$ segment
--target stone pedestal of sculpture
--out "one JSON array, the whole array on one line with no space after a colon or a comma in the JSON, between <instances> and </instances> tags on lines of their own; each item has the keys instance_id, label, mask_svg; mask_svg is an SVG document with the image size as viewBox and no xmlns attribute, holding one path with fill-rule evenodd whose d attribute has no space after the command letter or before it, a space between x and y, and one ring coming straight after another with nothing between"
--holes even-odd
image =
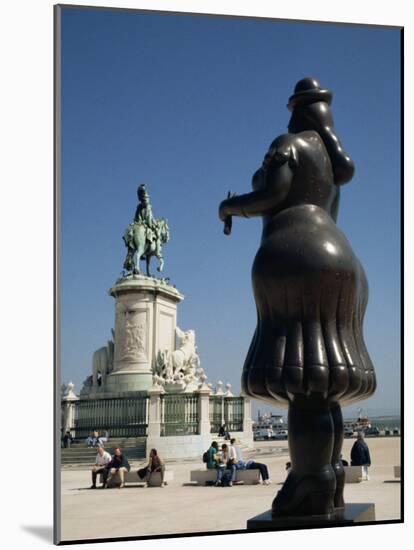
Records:
<instances>
[{"instance_id":1,"label":"stone pedestal of sculpture","mask_svg":"<svg viewBox=\"0 0 414 550\"><path fill-rule=\"evenodd\" d=\"M106 376L105 393L109 394L142 391L146 391L152 386L153 366L159 349L167 350L172 353L175 349L175 341L177 310L177 305L185 297L174 287L167 284L161 280L138 275L134 275L120 280L109 290L109 294L115 298L114 358L112 371Z\"/></svg>"},{"instance_id":2,"label":"stone pedestal of sculpture","mask_svg":"<svg viewBox=\"0 0 414 550\"><path fill-rule=\"evenodd\" d=\"M344 508L337 509L328 517L324 515L274 517L271 510L263 513L247 521L247 529L252 531L263 530L279 530L293 528L328 527L370 523L375 521L375 505L372 503L356 503L352 504L346 504Z\"/></svg>"}]
</instances>

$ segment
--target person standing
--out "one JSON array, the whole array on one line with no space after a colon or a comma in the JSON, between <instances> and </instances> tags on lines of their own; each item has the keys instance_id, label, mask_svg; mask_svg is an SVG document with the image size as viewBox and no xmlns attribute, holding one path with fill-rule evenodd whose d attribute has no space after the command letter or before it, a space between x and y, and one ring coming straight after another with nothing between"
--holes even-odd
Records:
<instances>
[{"instance_id":1,"label":"person standing","mask_svg":"<svg viewBox=\"0 0 414 550\"><path fill-rule=\"evenodd\" d=\"M369 449L367 444L364 438L364 434L361 430L357 435L357 438L351 450L351 466L362 466L363 475L362 479L369 481L368 468L371 464L371 459Z\"/></svg>"},{"instance_id":2,"label":"person standing","mask_svg":"<svg viewBox=\"0 0 414 550\"><path fill-rule=\"evenodd\" d=\"M123 488L125 485L124 478L125 480L125 473L130 472L130 466L127 459L125 455L122 454L121 450L118 446L114 451L114 455L111 460L107 465L103 473L104 475L104 480L103 487L106 487L111 480L114 475L119 474L120 480L121 481L120 488Z\"/></svg>"},{"instance_id":3,"label":"person standing","mask_svg":"<svg viewBox=\"0 0 414 550\"><path fill-rule=\"evenodd\" d=\"M91 489L96 489L96 483L97 475L101 473L103 474L103 481L105 484L105 471L107 466L111 460L111 456L102 446L98 446L96 455L95 464L92 468L92 482Z\"/></svg>"}]
</instances>

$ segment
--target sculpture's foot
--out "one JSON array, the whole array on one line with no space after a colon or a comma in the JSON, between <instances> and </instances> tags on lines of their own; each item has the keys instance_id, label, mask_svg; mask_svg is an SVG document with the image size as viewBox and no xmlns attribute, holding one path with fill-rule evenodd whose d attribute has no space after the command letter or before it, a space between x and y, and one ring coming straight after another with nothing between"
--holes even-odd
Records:
<instances>
[{"instance_id":1,"label":"sculpture's foot","mask_svg":"<svg viewBox=\"0 0 414 550\"><path fill-rule=\"evenodd\" d=\"M334 512L334 498L336 486L336 481L335 474L331 465L327 465L317 474L310 475L300 478L291 471L282 488L277 494L272 504L272 514L274 517L283 516L330 515Z\"/></svg>"},{"instance_id":2,"label":"sculpture's foot","mask_svg":"<svg viewBox=\"0 0 414 550\"><path fill-rule=\"evenodd\" d=\"M334 464L333 467L336 478L336 489L334 497L334 504L335 508L345 508L344 495L343 497L345 482L345 471L343 466L341 462Z\"/></svg>"}]
</instances>

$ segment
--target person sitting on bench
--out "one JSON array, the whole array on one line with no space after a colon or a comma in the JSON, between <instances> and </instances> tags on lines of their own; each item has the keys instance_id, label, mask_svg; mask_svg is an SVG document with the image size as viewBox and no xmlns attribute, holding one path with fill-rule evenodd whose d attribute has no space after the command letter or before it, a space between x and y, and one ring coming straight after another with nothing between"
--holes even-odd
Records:
<instances>
[{"instance_id":1,"label":"person sitting on bench","mask_svg":"<svg viewBox=\"0 0 414 550\"><path fill-rule=\"evenodd\" d=\"M99 446L97 449L96 459L95 460L95 464L92 468L92 484L91 489L96 489L96 480L98 474L102 473L105 480L104 470L105 472L106 467L111 460L111 456L108 452L104 450L103 446Z\"/></svg>"},{"instance_id":2,"label":"person sitting on bench","mask_svg":"<svg viewBox=\"0 0 414 550\"><path fill-rule=\"evenodd\" d=\"M130 472L130 466L127 459L125 455L122 454L121 450L118 446L114 451L114 455L111 460L107 465L103 473L104 480L103 487L106 487L111 480L114 475L119 474L120 480L121 481L120 488L123 488L125 485L124 481L125 473Z\"/></svg>"},{"instance_id":3,"label":"person sitting on bench","mask_svg":"<svg viewBox=\"0 0 414 550\"><path fill-rule=\"evenodd\" d=\"M229 448L229 460L228 467L232 472L232 476L231 481L235 484L241 484L241 481L236 481L236 470L242 470L246 468L245 464L241 457L241 453L239 448L236 444L236 439L231 437Z\"/></svg>"},{"instance_id":4,"label":"person sitting on bench","mask_svg":"<svg viewBox=\"0 0 414 550\"><path fill-rule=\"evenodd\" d=\"M263 485L268 485L270 484L268 468L265 464L257 462L253 460L249 460L246 462L243 461L241 452L238 446L234 445L236 439L232 438L231 443L234 449L234 453L237 458L237 468L240 469L254 470L255 469L259 470L262 480Z\"/></svg>"},{"instance_id":5,"label":"person sitting on bench","mask_svg":"<svg viewBox=\"0 0 414 550\"><path fill-rule=\"evenodd\" d=\"M207 469L216 469L217 463L215 456L218 452L219 451L218 444L215 440L211 444L210 448L206 451L205 455L205 460Z\"/></svg>"},{"instance_id":6,"label":"person sitting on bench","mask_svg":"<svg viewBox=\"0 0 414 550\"><path fill-rule=\"evenodd\" d=\"M263 485L268 485L270 484L268 468L267 465L253 460L248 460L246 463L246 469L249 470L253 470L255 469L260 471L260 473L262 480Z\"/></svg>"},{"instance_id":7,"label":"person sitting on bench","mask_svg":"<svg viewBox=\"0 0 414 550\"><path fill-rule=\"evenodd\" d=\"M147 466L137 471L137 474L140 479L145 479L146 485L148 487L152 473L156 472L160 472L161 478L161 487L162 487L168 484L164 480L165 470L165 466L164 462L158 454L156 449L151 449L149 459Z\"/></svg>"}]
</instances>

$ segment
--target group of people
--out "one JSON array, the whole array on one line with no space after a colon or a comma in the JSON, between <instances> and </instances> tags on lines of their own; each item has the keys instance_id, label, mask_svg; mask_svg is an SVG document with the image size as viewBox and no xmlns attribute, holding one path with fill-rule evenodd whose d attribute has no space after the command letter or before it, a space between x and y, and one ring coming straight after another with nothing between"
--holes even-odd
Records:
<instances>
[{"instance_id":1,"label":"group of people","mask_svg":"<svg viewBox=\"0 0 414 550\"><path fill-rule=\"evenodd\" d=\"M243 482L236 481L237 470L259 470L263 485L270 485L268 466L264 464L251 459L244 461L239 447L235 439L231 437L229 444L223 443L220 448L217 442L213 441L210 447L203 455L203 460L206 464L207 469L212 469L216 470L215 486L232 486ZM125 474L130 471L130 465L127 458L122 452L120 448L116 446L113 457L105 449L102 441L105 436L100 437L96 431L87 439L91 439L91 446L97 446L97 451L95 463L92 469L92 482L91 489L96 489L97 475L102 474L102 488L107 487L114 475L119 475L120 488L125 487ZM351 450L351 466L363 466L364 479L369 479L368 468L371 464L369 448L365 441L363 432L359 432L356 440ZM159 472L161 476L161 488L168 484L165 480L165 464L156 449L151 449L148 462L146 466L137 470L137 476L149 486L151 475L155 472ZM285 467L288 472L291 467L291 463L287 462ZM341 459L344 466L348 465L347 460Z\"/></svg>"},{"instance_id":2,"label":"group of people","mask_svg":"<svg viewBox=\"0 0 414 550\"><path fill-rule=\"evenodd\" d=\"M244 462L240 449L236 444L236 440L232 437L229 444L223 443L220 450L217 441L212 442L210 448L203 454L203 461L206 463L207 469L216 469L216 475L215 486L232 486L241 482L236 481L237 470L259 470L263 484L266 485L270 484L269 475L267 465L251 460Z\"/></svg>"},{"instance_id":3,"label":"group of people","mask_svg":"<svg viewBox=\"0 0 414 550\"><path fill-rule=\"evenodd\" d=\"M90 434L86 439L85 444L89 447L97 447L99 446L104 447L105 443L109 440L109 433L107 430L103 430L100 434L97 430L93 430Z\"/></svg>"},{"instance_id":4,"label":"group of people","mask_svg":"<svg viewBox=\"0 0 414 550\"><path fill-rule=\"evenodd\" d=\"M109 486L110 482L114 476L118 475L120 483L119 488L125 487L125 474L129 472L131 468L127 458L122 452L120 448L116 446L113 457L106 451L102 445L98 445L95 463L92 469L92 482L91 489L97 489L97 476L102 474L102 484L101 488L105 488ZM139 469L137 472L138 477L148 485L150 481L151 475L155 472L160 472L161 476L161 487L167 484L164 480L165 465L164 462L158 454L156 449L152 449L150 453L148 464L143 468Z\"/></svg>"}]
</instances>

